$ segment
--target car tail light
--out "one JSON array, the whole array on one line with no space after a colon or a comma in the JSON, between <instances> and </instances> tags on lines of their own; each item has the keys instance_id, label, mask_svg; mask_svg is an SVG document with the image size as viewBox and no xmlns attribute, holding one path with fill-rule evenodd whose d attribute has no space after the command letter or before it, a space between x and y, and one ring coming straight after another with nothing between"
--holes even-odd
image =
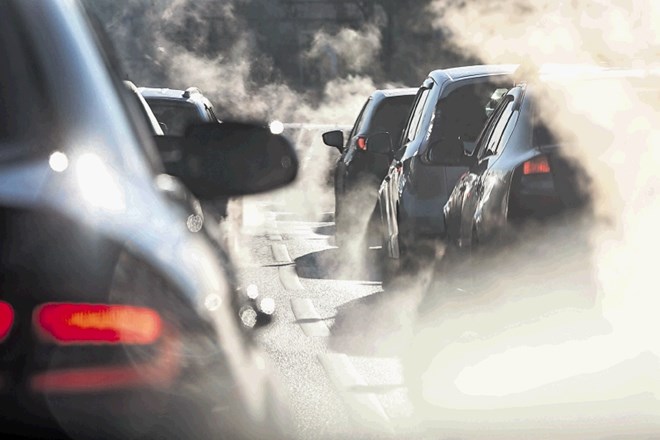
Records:
<instances>
[{"instance_id":1,"label":"car tail light","mask_svg":"<svg viewBox=\"0 0 660 440\"><path fill-rule=\"evenodd\" d=\"M45 340L59 344L115 344L142 345L154 343L161 335L163 326L159 313L149 308L124 305L49 303L41 306L35 312L34 323L40 336Z\"/></svg>"},{"instance_id":2,"label":"car tail light","mask_svg":"<svg viewBox=\"0 0 660 440\"><path fill-rule=\"evenodd\" d=\"M364 151L366 151L367 148L366 143L366 138L361 136L357 138L357 142L356 143L358 148Z\"/></svg>"},{"instance_id":3,"label":"car tail light","mask_svg":"<svg viewBox=\"0 0 660 440\"><path fill-rule=\"evenodd\" d=\"M14 311L12 307L9 303L0 300L0 341L3 341L8 335L13 325L14 319Z\"/></svg>"},{"instance_id":4,"label":"car tail light","mask_svg":"<svg viewBox=\"0 0 660 440\"><path fill-rule=\"evenodd\" d=\"M523 175L542 174L547 174L551 172L550 165L547 156L539 156L524 162L523 167Z\"/></svg>"}]
</instances>

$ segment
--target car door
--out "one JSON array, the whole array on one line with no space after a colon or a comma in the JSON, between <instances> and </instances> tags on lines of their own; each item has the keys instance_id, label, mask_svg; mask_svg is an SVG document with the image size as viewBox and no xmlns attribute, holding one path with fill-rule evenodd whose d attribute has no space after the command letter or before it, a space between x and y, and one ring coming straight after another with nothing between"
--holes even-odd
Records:
<instances>
[{"instance_id":1,"label":"car door","mask_svg":"<svg viewBox=\"0 0 660 440\"><path fill-rule=\"evenodd\" d=\"M403 171L404 161L414 153L409 150L413 147L421 129L421 120L424 114L424 109L428 100L434 82L429 78L419 90L411 111L408 121L401 140L401 146L396 152L387 174L382 183L379 193L379 199L381 210L381 218L385 234L385 240L390 256L398 259L399 251L395 241L398 236L398 226L397 217L398 213L399 193Z\"/></svg>"},{"instance_id":2,"label":"car door","mask_svg":"<svg viewBox=\"0 0 660 440\"><path fill-rule=\"evenodd\" d=\"M457 248L469 247L469 243L465 243L462 230L465 228L471 231L472 226L470 222L464 221L464 209L473 202L465 200L473 196L472 190L476 185L479 175L478 164L480 163L476 162L469 169L460 176L444 208L444 215L447 234L447 242ZM480 152L484 149L483 145L487 143L506 105L503 99L495 109L478 138L474 151L475 159L479 160ZM471 219L471 216L466 216L466 220Z\"/></svg>"},{"instance_id":3,"label":"car door","mask_svg":"<svg viewBox=\"0 0 660 440\"><path fill-rule=\"evenodd\" d=\"M475 163L457 185L457 191L463 191L463 201L460 216L460 230L456 244L462 249L472 249L479 241L479 227L482 220L481 216L484 204L488 202L493 186L497 184L496 175L492 172L492 168L499 158L502 150L503 141L507 139L513 125L509 126L513 119L516 108L516 92L510 92L503 99L483 133L477 147Z\"/></svg>"}]
</instances>

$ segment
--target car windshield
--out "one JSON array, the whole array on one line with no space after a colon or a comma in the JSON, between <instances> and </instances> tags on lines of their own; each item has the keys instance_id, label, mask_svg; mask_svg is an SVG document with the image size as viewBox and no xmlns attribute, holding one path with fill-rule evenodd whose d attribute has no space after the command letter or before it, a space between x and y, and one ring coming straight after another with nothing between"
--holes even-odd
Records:
<instances>
[{"instance_id":1,"label":"car windshield","mask_svg":"<svg viewBox=\"0 0 660 440\"><path fill-rule=\"evenodd\" d=\"M414 100L415 95L396 97L385 99L378 107L373 117L369 128L372 133L384 131L390 133L393 140L398 140L405 125L412 104Z\"/></svg>"},{"instance_id":2,"label":"car windshield","mask_svg":"<svg viewBox=\"0 0 660 440\"><path fill-rule=\"evenodd\" d=\"M147 101L158 121L167 127L167 134L173 136L183 136L186 130L191 124L204 122L204 119L194 104L183 101L179 101L147 98Z\"/></svg>"}]
</instances>

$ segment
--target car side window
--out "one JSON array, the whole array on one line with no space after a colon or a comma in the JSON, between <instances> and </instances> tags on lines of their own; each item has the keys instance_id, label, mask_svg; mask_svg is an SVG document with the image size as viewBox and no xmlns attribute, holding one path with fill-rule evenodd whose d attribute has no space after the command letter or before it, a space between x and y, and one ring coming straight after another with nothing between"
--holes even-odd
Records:
<instances>
[{"instance_id":1,"label":"car side window","mask_svg":"<svg viewBox=\"0 0 660 440\"><path fill-rule=\"evenodd\" d=\"M502 143L502 140L509 138L504 134L510 133L514 124L510 124L514 114L513 108L515 103L511 99L504 110L500 119L494 128L493 132L486 148L486 151L496 155Z\"/></svg>"},{"instance_id":2,"label":"car side window","mask_svg":"<svg viewBox=\"0 0 660 440\"><path fill-rule=\"evenodd\" d=\"M489 151L489 147L500 138L505 126L508 121L513 103L513 96L507 95L502 100L497 108L496 108L480 136L477 147L478 157L481 158ZM498 128L502 128L499 135L495 134Z\"/></svg>"},{"instance_id":3,"label":"car side window","mask_svg":"<svg viewBox=\"0 0 660 440\"><path fill-rule=\"evenodd\" d=\"M508 95L503 98L495 109L486 123L486 125L479 136L479 140L477 142L477 146L475 150L477 153L477 157L481 158L487 149L486 149L496 127L501 118L504 111L513 100L512 96Z\"/></svg>"},{"instance_id":4,"label":"car side window","mask_svg":"<svg viewBox=\"0 0 660 440\"><path fill-rule=\"evenodd\" d=\"M350 134L349 141L355 137L361 129L364 124L364 115L368 107L372 100L372 98L369 98L365 103L362 108L361 110Z\"/></svg>"},{"instance_id":5,"label":"car side window","mask_svg":"<svg viewBox=\"0 0 660 440\"><path fill-rule=\"evenodd\" d=\"M421 127L420 122L427 99L430 92L430 88L423 88L418 93L418 97L415 104L414 108L412 111L410 121L407 128L405 137L404 144L409 142L415 139L419 133Z\"/></svg>"},{"instance_id":6,"label":"car side window","mask_svg":"<svg viewBox=\"0 0 660 440\"><path fill-rule=\"evenodd\" d=\"M493 96L497 90L502 90L496 82L490 81L462 85L437 102L433 117L429 127L428 142L429 146L442 139L461 139L469 151L473 151L480 133L488 119L488 106L492 104Z\"/></svg>"}]
</instances>

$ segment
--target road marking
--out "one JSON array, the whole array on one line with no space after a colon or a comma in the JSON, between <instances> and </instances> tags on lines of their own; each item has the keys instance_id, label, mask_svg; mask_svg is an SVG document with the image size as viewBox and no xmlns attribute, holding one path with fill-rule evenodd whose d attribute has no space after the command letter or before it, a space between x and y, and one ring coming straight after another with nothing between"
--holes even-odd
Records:
<instances>
[{"instance_id":1,"label":"road marking","mask_svg":"<svg viewBox=\"0 0 660 440\"><path fill-rule=\"evenodd\" d=\"M278 270L279 270L279 277L282 284L287 290L291 290L295 291L304 289L300 281L298 276L294 265L287 265L285 266L280 266Z\"/></svg>"},{"instance_id":2,"label":"road marking","mask_svg":"<svg viewBox=\"0 0 660 440\"><path fill-rule=\"evenodd\" d=\"M290 256L287 248L285 244L279 243L272 243L271 246L272 255L276 262L283 263L292 263L292 260Z\"/></svg>"},{"instance_id":3,"label":"road marking","mask_svg":"<svg viewBox=\"0 0 660 440\"><path fill-rule=\"evenodd\" d=\"M282 241L283 239L283 237L281 235L277 234L268 234L267 237L268 240L273 241Z\"/></svg>"},{"instance_id":4,"label":"road marking","mask_svg":"<svg viewBox=\"0 0 660 440\"><path fill-rule=\"evenodd\" d=\"M354 392L355 387L364 387L368 385L358 372L345 354L333 353L326 353L318 356L320 362L330 380L338 392L344 403L350 409L349 413L355 422L367 429L384 434L395 434L390 420L380 402L374 394Z\"/></svg>"},{"instance_id":5,"label":"road marking","mask_svg":"<svg viewBox=\"0 0 660 440\"><path fill-rule=\"evenodd\" d=\"M291 301L291 307L295 317L303 331L307 336L316 337L326 337L330 335L330 332L328 327L316 310L311 300L307 298L293 298Z\"/></svg>"}]
</instances>

